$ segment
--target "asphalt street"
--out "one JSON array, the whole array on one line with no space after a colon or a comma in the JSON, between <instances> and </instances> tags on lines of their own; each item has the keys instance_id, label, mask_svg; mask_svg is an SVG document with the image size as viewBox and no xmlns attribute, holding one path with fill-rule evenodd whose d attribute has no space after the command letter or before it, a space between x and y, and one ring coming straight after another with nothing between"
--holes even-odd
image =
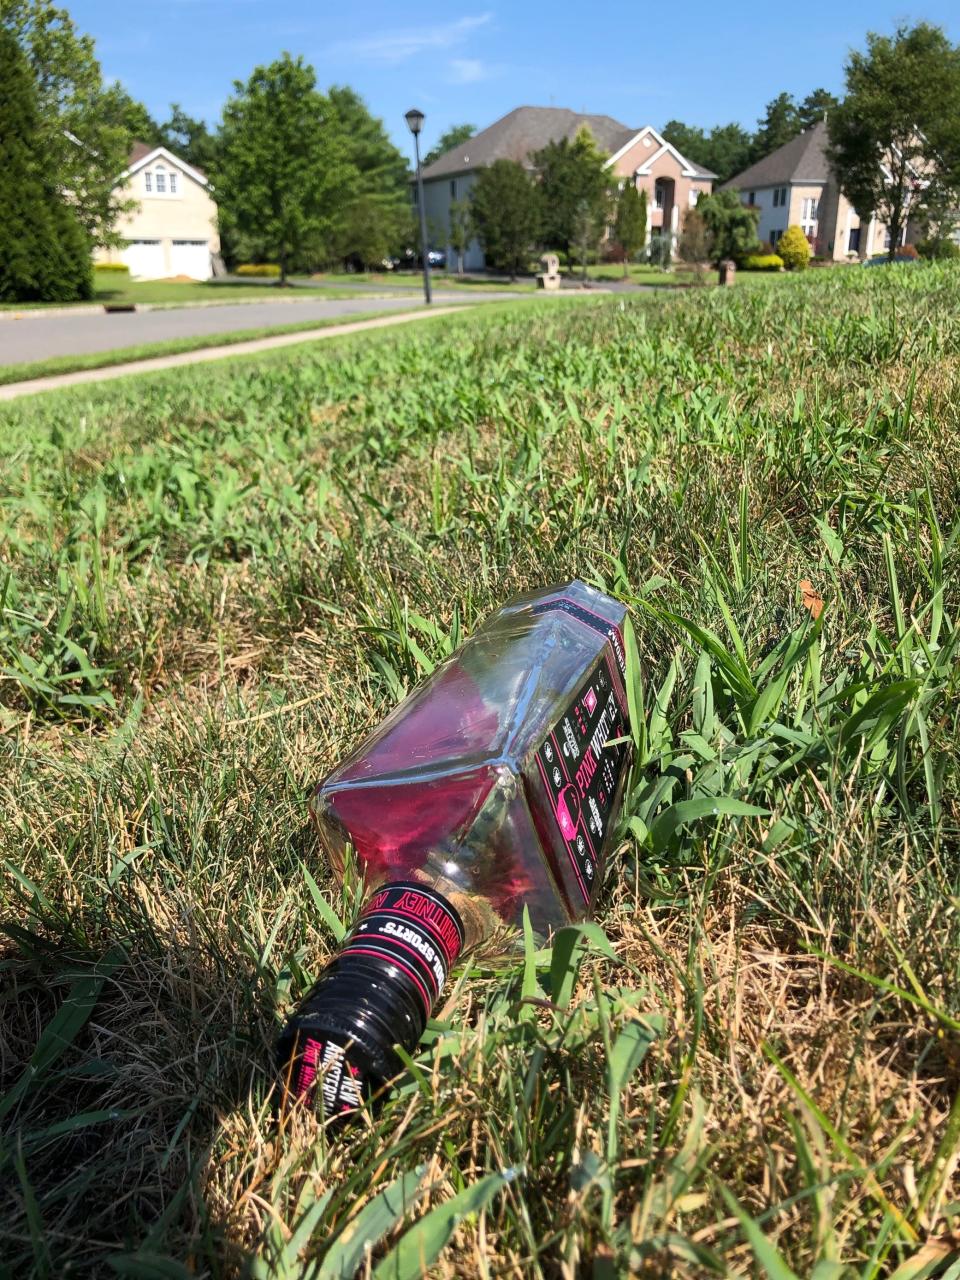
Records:
<instances>
[{"instance_id":1,"label":"asphalt street","mask_svg":"<svg viewBox=\"0 0 960 1280\"><path fill-rule=\"evenodd\" d=\"M315 299L292 302L264 302L131 313L63 315L0 320L0 366L117 349L174 339L350 317L362 313L415 309L420 302L417 297L395 295L388 297L360 296L348 299ZM482 294L440 293L433 295L437 303L489 301L517 296L509 293L486 292Z\"/></svg>"}]
</instances>

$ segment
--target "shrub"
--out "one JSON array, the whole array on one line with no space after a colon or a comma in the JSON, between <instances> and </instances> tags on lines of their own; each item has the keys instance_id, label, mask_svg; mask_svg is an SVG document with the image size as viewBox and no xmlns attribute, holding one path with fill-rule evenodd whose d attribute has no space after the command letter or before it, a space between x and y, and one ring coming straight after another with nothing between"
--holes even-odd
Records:
<instances>
[{"instance_id":1,"label":"shrub","mask_svg":"<svg viewBox=\"0 0 960 1280\"><path fill-rule=\"evenodd\" d=\"M916 247L921 257L925 259L939 261L955 260L960 258L960 245L955 240L936 237L929 237L918 242Z\"/></svg>"},{"instance_id":2,"label":"shrub","mask_svg":"<svg viewBox=\"0 0 960 1280\"><path fill-rule=\"evenodd\" d=\"M789 270L803 270L808 266L811 255L811 249L806 237L800 227L796 225L791 225L787 229L777 243L777 253L782 258L784 266Z\"/></svg>"},{"instance_id":3,"label":"shrub","mask_svg":"<svg viewBox=\"0 0 960 1280\"><path fill-rule=\"evenodd\" d=\"M739 266L745 271L767 272L783 270L785 261L778 254L772 252L768 253L747 255Z\"/></svg>"},{"instance_id":4,"label":"shrub","mask_svg":"<svg viewBox=\"0 0 960 1280\"><path fill-rule=\"evenodd\" d=\"M235 269L235 274L239 276L279 278L281 273L279 264L267 263L246 263L238 265Z\"/></svg>"},{"instance_id":5,"label":"shrub","mask_svg":"<svg viewBox=\"0 0 960 1280\"><path fill-rule=\"evenodd\" d=\"M118 274L129 274L129 268L127 264L114 262L95 262L94 267L95 271L100 272Z\"/></svg>"}]
</instances>

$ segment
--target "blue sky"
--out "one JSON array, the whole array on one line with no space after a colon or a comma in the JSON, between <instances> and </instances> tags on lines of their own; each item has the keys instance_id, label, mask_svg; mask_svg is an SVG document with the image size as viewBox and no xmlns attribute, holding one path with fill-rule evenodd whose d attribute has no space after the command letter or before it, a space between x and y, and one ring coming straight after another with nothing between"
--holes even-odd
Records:
<instances>
[{"instance_id":1,"label":"blue sky","mask_svg":"<svg viewBox=\"0 0 960 1280\"><path fill-rule=\"evenodd\" d=\"M619 0L595 7L565 0L515 0L510 4L454 6L430 0L408 6L374 0L141 0L64 0L80 30L93 35L106 76L117 78L161 120L171 100L214 124L233 82L286 50L304 56L316 69L319 84L347 83L359 91L405 151L409 145L402 113L414 104L426 112L425 149L451 124L468 121L481 128L516 105L553 105L609 114L629 126L660 125L672 117L707 127L736 119L751 129L766 102L784 89L800 97L818 85L841 92L845 57L850 47L862 47L867 28L890 32L899 20L927 20L943 26L953 41L960 41L960 7L955 0L930 0L921 11L905 11L902 1L872 0L870 5L823 0L761 6L690 0L678 5L648 7Z\"/></svg>"}]
</instances>

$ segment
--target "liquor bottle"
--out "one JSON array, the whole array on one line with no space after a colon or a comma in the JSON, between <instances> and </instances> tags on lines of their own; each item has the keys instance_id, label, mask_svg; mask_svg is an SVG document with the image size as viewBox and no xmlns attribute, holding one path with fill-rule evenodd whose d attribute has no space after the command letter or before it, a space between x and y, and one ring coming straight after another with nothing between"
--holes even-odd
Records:
<instances>
[{"instance_id":1,"label":"liquor bottle","mask_svg":"<svg viewBox=\"0 0 960 1280\"><path fill-rule=\"evenodd\" d=\"M351 845L369 895L355 926L285 1028L278 1049L286 1088L332 1118L357 1109L402 1068L393 1046L413 1052L452 967L465 949L508 947L527 909L538 936L591 914L623 794L630 753L622 604L576 580L518 597L499 609L380 724L316 789L310 804L326 854L340 875Z\"/></svg>"}]
</instances>

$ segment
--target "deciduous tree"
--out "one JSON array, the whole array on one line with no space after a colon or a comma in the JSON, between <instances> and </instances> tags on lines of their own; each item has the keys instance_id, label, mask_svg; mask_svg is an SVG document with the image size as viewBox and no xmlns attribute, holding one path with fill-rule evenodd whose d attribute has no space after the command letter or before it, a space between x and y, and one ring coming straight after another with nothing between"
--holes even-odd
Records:
<instances>
[{"instance_id":1,"label":"deciduous tree","mask_svg":"<svg viewBox=\"0 0 960 1280\"><path fill-rule=\"evenodd\" d=\"M522 165L512 160L500 159L479 171L470 196L472 221L477 236L482 246L489 265L508 270L512 280L528 260L539 233L541 205L533 181Z\"/></svg>"},{"instance_id":2,"label":"deciduous tree","mask_svg":"<svg viewBox=\"0 0 960 1280\"><path fill-rule=\"evenodd\" d=\"M350 161L334 107L317 91L314 70L301 59L286 54L269 65L256 68L246 83L236 82L234 96L225 104L221 132L221 153L214 176L221 218L241 242L280 264L282 285L291 269L319 265L333 256L344 210L358 194L358 171Z\"/></svg>"},{"instance_id":3,"label":"deciduous tree","mask_svg":"<svg viewBox=\"0 0 960 1280\"><path fill-rule=\"evenodd\" d=\"M442 133L436 144L430 149L422 159L423 168L433 163L448 151L469 140L476 132L475 125L465 123L463 124L455 125Z\"/></svg>"},{"instance_id":4,"label":"deciduous tree","mask_svg":"<svg viewBox=\"0 0 960 1280\"><path fill-rule=\"evenodd\" d=\"M218 140L216 135L210 131L205 122L191 116L176 103L171 103L169 118L159 127L160 143L184 161L206 174L212 172L216 165L218 153Z\"/></svg>"},{"instance_id":5,"label":"deciduous tree","mask_svg":"<svg viewBox=\"0 0 960 1280\"><path fill-rule=\"evenodd\" d=\"M863 220L877 215L890 229L889 258L895 257L908 217L924 218L925 210L950 200L960 188L960 50L951 44L941 28L923 22L912 28L900 26L892 37L868 33L866 51L853 51L846 66L846 98L828 117L831 161L843 190Z\"/></svg>"},{"instance_id":6,"label":"deciduous tree","mask_svg":"<svg viewBox=\"0 0 960 1280\"><path fill-rule=\"evenodd\" d=\"M713 127L708 134L699 128L688 126L678 121L670 121L661 132L664 138L677 148L686 159L716 174L718 181L723 182L740 172L750 163L752 140L751 135L740 125L734 122Z\"/></svg>"},{"instance_id":7,"label":"deciduous tree","mask_svg":"<svg viewBox=\"0 0 960 1280\"><path fill-rule=\"evenodd\" d=\"M347 86L332 86L326 94L331 110L329 128L339 130L345 157L356 173L354 183L355 195L345 204L337 244L337 256L346 260L357 258L366 265L374 265L403 248L409 242L411 211L408 163L390 139L381 120L373 115L360 95Z\"/></svg>"},{"instance_id":8,"label":"deciduous tree","mask_svg":"<svg viewBox=\"0 0 960 1280\"><path fill-rule=\"evenodd\" d=\"M585 250L598 242L609 216L610 194L610 177L604 153L599 150L589 129L583 127L572 141L566 138L550 143L532 157L539 176L544 240L550 247L569 252L573 246L579 246L582 257Z\"/></svg>"},{"instance_id":9,"label":"deciduous tree","mask_svg":"<svg viewBox=\"0 0 960 1280\"><path fill-rule=\"evenodd\" d=\"M757 227L760 210L742 205L740 194L734 190L722 190L707 196L701 196L696 207L697 214L701 217L709 235L709 252L711 260L716 264L726 259L732 259L738 262L758 248Z\"/></svg>"},{"instance_id":10,"label":"deciduous tree","mask_svg":"<svg viewBox=\"0 0 960 1280\"><path fill-rule=\"evenodd\" d=\"M130 98L120 86L105 87L91 37L79 34L67 10L57 8L50 0L4 0L0 6L0 25L14 36L27 57L37 88L37 128L47 170L60 194L68 195L79 221L94 244L114 241L113 226L120 212L131 205L114 190L117 177L127 168L131 132L123 119Z\"/></svg>"}]
</instances>

